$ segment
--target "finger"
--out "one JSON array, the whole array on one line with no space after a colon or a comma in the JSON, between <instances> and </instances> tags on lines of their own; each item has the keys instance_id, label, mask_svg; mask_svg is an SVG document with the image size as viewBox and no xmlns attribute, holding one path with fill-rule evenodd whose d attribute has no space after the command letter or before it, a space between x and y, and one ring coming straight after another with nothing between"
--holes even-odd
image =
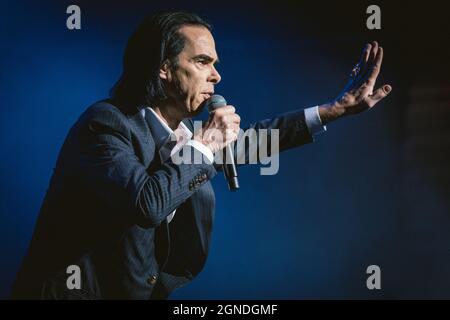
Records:
<instances>
[{"instance_id":1,"label":"finger","mask_svg":"<svg viewBox=\"0 0 450 320\"><path fill-rule=\"evenodd\" d=\"M370 54L370 58L369 61L372 62L374 61L376 57L378 52L379 46L377 41L373 41L372 44L372 49Z\"/></svg>"},{"instance_id":2,"label":"finger","mask_svg":"<svg viewBox=\"0 0 450 320\"><path fill-rule=\"evenodd\" d=\"M363 49L360 60L359 59L359 64L361 68L362 69L363 69L369 58L370 53L371 51L372 45L369 43L367 43Z\"/></svg>"},{"instance_id":3,"label":"finger","mask_svg":"<svg viewBox=\"0 0 450 320\"><path fill-rule=\"evenodd\" d=\"M235 109L233 106L229 105L221 107L220 107L212 111L211 114L216 116L220 118L221 117L226 117L227 115L234 114L235 110Z\"/></svg>"},{"instance_id":4,"label":"finger","mask_svg":"<svg viewBox=\"0 0 450 320\"><path fill-rule=\"evenodd\" d=\"M223 116L223 121L227 123L240 123L240 121L241 119L239 115L235 113L230 113L232 114L227 114Z\"/></svg>"},{"instance_id":5,"label":"finger","mask_svg":"<svg viewBox=\"0 0 450 320\"><path fill-rule=\"evenodd\" d=\"M370 95L367 97L369 106L371 107L387 96L392 90L392 87L389 85L384 85L376 90L372 95Z\"/></svg>"},{"instance_id":6,"label":"finger","mask_svg":"<svg viewBox=\"0 0 450 320\"><path fill-rule=\"evenodd\" d=\"M370 53L371 55L372 44L368 43L367 43L364 48L359 62L358 64L360 68L358 69L360 70L352 70L351 75L353 77L355 77L356 82L360 82L364 77L368 68Z\"/></svg>"},{"instance_id":7,"label":"finger","mask_svg":"<svg viewBox=\"0 0 450 320\"><path fill-rule=\"evenodd\" d=\"M358 77L365 68L365 65L367 61L370 51L371 44L366 44L363 49L361 56L358 62L354 67L351 72L350 75L351 78L355 78Z\"/></svg>"},{"instance_id":8,"label":"finger","mask_svg":"<svg viewBox=\"0 0 450 320\"><path fill-rule=\"evenodd\" d=\"M367 75L370 71L371 67L374 63L376 56L378 52L378 43L374 40L370 45L368 54L366 62L364 65L364 67L361 71L358 78L357 77L357 82L361 83L365 80Z\"/></svg>"},{"instance_id":9,"label":"finger","mask_svg":"<svg viewBox=\"0 0 450 320\"><path fill-rule=\"evenodd\" d=\"M369 72L367 79L367 83L372 86L374 85L377 78L381 69L381 66L383 58L383 49L381 46L378 50L376 59L373 65L373 66Z\"/></svg>"},{"instance_id":10,"label":"finger","mask_svg":"<svg viewBox=\"0 0 450 320\"><path fill-rule=\"evenodd\" d=\"M226 127L231 127L235 125L240 123L240 119L235 116L237 115L233 114L229 114L227 115L223 115L221 118L221 126Z\"/></svg>"},{"instance_id":11,"label":"finger","mask_svg":"<svg viewBox=\"0 0 450 320\"><path fill-rule=\"evenodd\" d=\"M230 129L234 131L236 133L238 133L240 128L240 125L236 123L234 123L228 126L230 127L227 129Z\"/></svg>"},{"instance_id":12,"label":"finger","mask_svg":"<svg viewBox=\"0 0 450 320\"><path fill-rule=\"evenodd\" d=\"M228 142L236 140L238 136L238 130L237 130L234 128L229 128L225 130L225 137Z\"/></svg>"},{"instance_id":13,"label":"finger","mask_svg":"<svg viewBox=\"0 0 450 320\"><path fill-rule=\"evenodd\" d=\"M235 113L235 109L236 110L234 106L230 105L227 105L218 109L223 110L224 114L231 114Z\"/></svg>"}]
</instances>

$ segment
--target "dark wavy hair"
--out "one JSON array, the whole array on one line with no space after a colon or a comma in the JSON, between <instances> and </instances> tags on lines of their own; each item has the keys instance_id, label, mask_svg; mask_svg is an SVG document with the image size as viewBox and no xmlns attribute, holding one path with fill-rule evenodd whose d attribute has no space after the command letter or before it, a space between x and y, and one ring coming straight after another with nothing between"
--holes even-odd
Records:
<instances>
[{"instance_id":1,"label":"dark wavy hair","mask_svg":"<svg viewBox=\"0 0 450 320\"><path fill-rule=\"evenodd\" d=\"M169 61L170 68L177 68L178 54L184 49L186 38L178 31L182 26L189 25L195 25L202 26L211 31L211 25L195 14L183 12L164 12L152 15L144 19L129 39L125 51L123 62L123 69L122 74L117 82L110 91L110 95L113 100L123 104L136 106L144 104L150 106L158 102L167 98L165 92L162 81L159 76L159 71L164 62Z\"/></svg>"}]
</instances>

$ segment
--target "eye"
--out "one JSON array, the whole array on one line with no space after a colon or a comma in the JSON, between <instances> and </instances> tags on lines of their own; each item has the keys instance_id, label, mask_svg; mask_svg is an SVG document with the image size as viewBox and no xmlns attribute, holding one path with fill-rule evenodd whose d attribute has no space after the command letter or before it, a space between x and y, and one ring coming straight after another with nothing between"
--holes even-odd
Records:
<instances>
[{"instance_id":1,"label":"eye","mask_svg":"<svg viewBox=\"0 0 450 320\"><path fill-rule=\"evenodd\" d=\"M202 65L206 65L209 63L205 60L198 60L197 62Z\"/></svg>"}]
</instances>

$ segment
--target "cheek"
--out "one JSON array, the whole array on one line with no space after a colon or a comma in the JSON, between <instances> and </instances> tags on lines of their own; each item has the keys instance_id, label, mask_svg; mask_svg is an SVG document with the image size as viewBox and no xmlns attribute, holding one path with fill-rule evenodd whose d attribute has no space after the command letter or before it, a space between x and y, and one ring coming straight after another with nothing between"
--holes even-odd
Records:
<instances>
[{"instance_id":1,"label":"cheek","mask_svg":"<svg viewBox=\"0 0 450 320\"><path fill-rule=\"evenodd\" d=\"M190 77L186 83L185 92L190 100L196 100L200 99L202 90L202 85L201 80L195 77Z\"/></svg>"},{"instance_id":2,"label":"cheek","mask_svg":"<svg viewBox=\"0 0 450 320\"><path fill-rule=\"evenodd\" d=\"M206 77L201 70L190 70L185 69L177 71L177 87L178 95L182 97L183 100L188 100L192 102L201 102L202 98L201 92L205 87Z\"/></svg>"},{"instance_id":3,"label":"cheek","mask_svg":"<svg viewBox=\"0 0 450 320\"><path fill-rule=\"evenodd\" d=\"M197 92L198 82L196 78L191 75L187 73L183 74L180 78L180 83L179 85L182 92L183 92L185 96L192 96L196 94Z\"/></svg>"}]
</instances>

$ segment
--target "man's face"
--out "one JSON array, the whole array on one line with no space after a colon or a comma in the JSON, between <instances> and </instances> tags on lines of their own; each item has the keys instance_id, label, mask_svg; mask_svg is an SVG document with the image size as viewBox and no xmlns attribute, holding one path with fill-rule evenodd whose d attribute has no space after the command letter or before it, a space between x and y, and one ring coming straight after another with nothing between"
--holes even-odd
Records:
<instances>
[{"instance_id":1,"label":"man's face","mask_svg":"<svg viewBox=\"0 0 450 320\"><path fill-rule=\"evenodd\" d=\"M186 39L184 48L178 56L178 63L175 69L171 67L161 69L160 76L165 83L166 91L171 103L175 104L177 109L182 113L184 117L191 117L201 112L203 104L214 92L214 85L219 82L221 78L214 65L218 60L213 37L209 30L200 26L183 26L179 31Z\"/></svg>"}]
</instances>

